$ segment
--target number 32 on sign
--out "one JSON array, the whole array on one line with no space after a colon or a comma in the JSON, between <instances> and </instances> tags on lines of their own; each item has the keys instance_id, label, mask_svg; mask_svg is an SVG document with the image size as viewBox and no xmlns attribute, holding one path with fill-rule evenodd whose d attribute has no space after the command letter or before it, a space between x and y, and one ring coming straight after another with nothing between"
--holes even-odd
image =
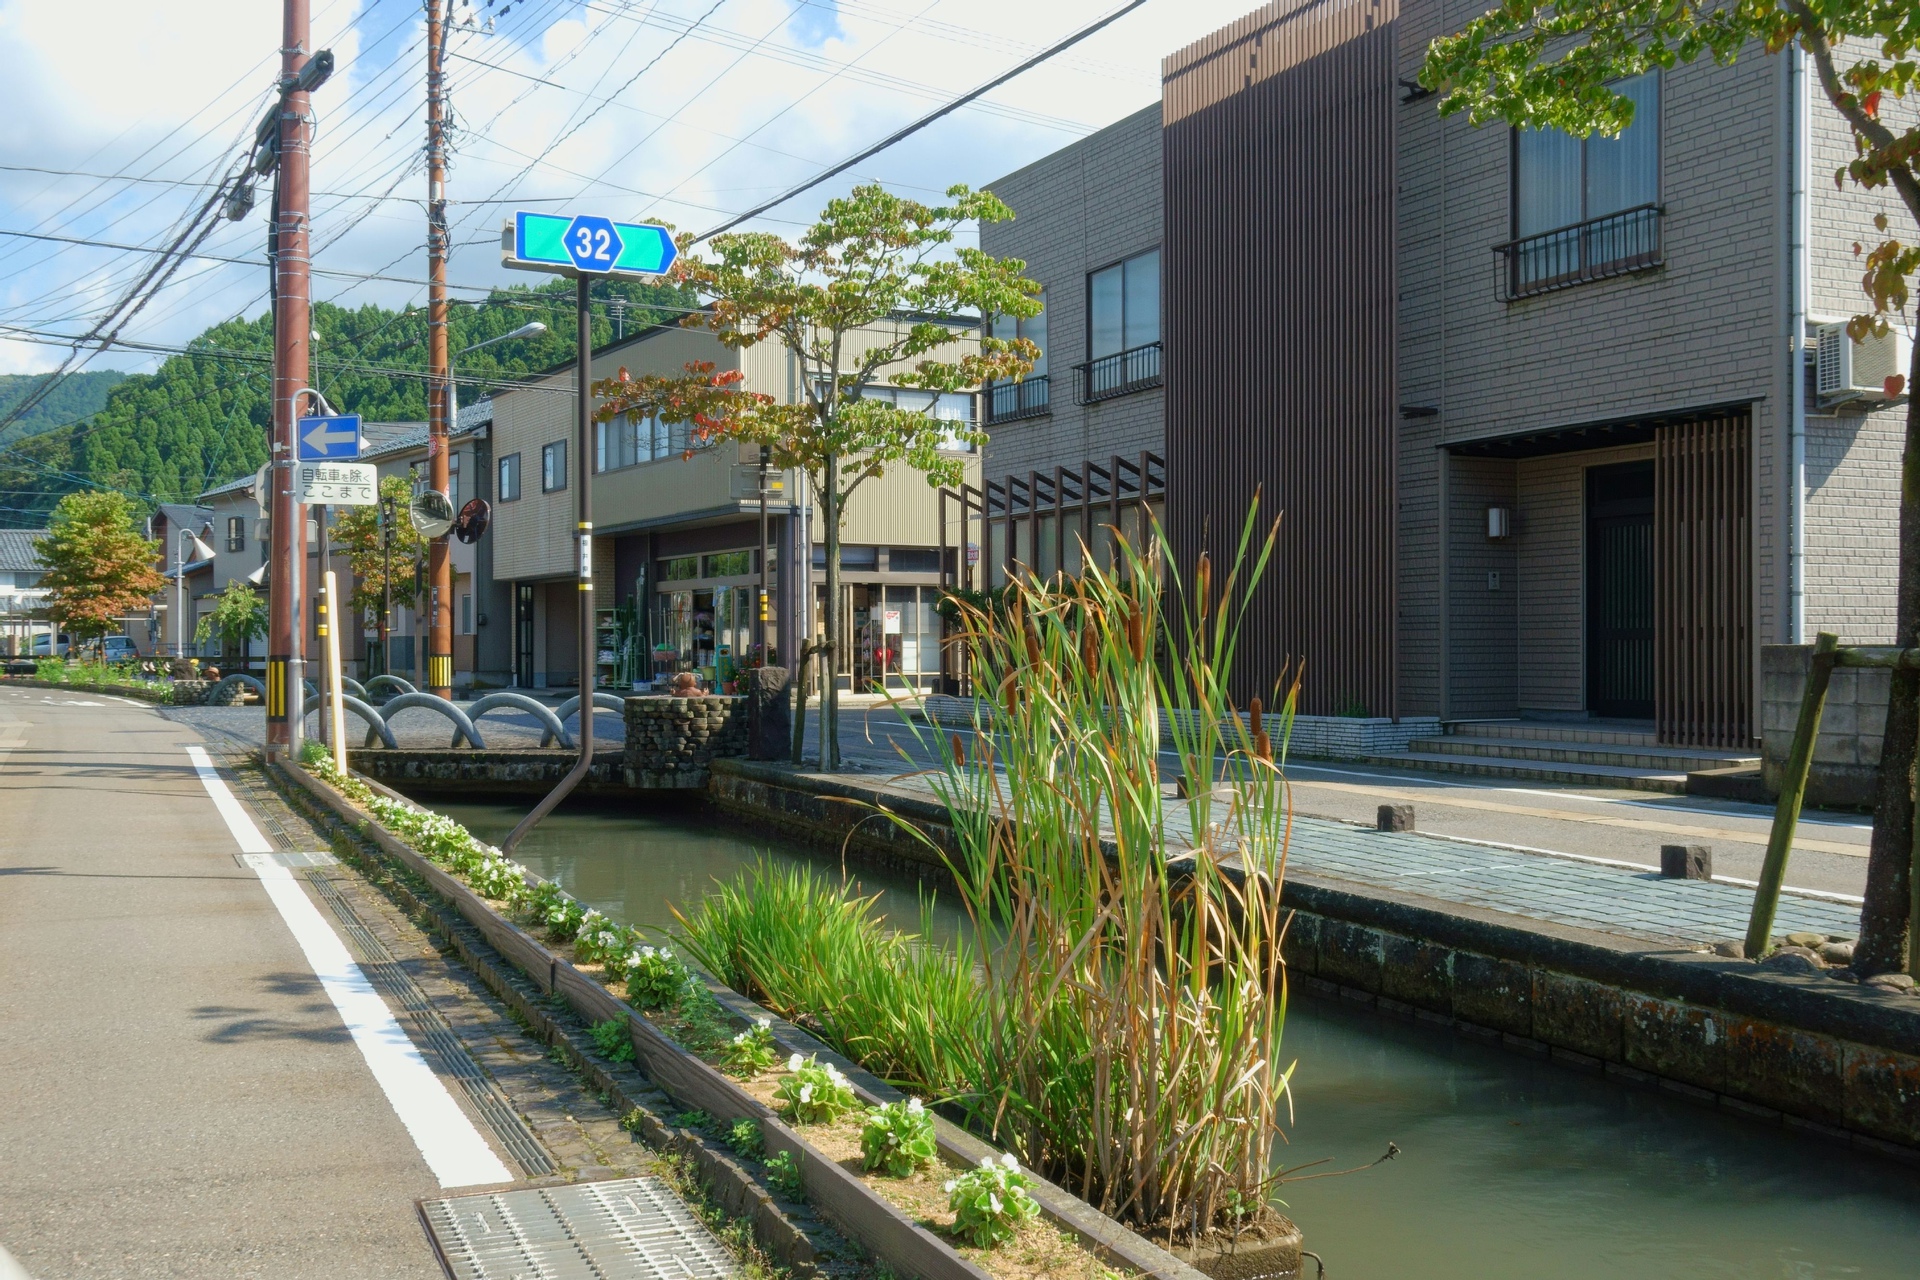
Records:
<instances>
[{"instance_id":1,"label":"number 32 on sign","mask_svg":"<svg viewBox=\"0 0 1920 1280\"><path fill-rule=\"evenodd\" d=\"M308 505L373 505L377 500L377 467L372 464L340 463L303 463L298 466L298 502Z\"/></svg>"}]
</instances>

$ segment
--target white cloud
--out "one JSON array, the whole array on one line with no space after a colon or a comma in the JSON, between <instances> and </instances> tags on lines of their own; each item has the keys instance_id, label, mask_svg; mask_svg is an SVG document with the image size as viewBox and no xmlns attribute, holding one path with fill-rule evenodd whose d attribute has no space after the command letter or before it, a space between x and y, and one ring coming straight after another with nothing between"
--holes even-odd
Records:
<instances>
[{"instance_id":1,"label":"white cloud","mask_svg":"<svg viewBox=\"0 0 1920 1280\"><path fill-rule=\"evenodd\" d=\"M459 134L448 194L458 203L505 195L545 209L584 204L622 217L659 216L698 230L772 195L1110 10L1113 0L723 0L517 0L492 35L456 33L448 66ZM0 60L17 71L0 83L0 113L15 125L0 137L0 164L201 183L257 109L275 73L280 7L265 0L91 0L83 7L46 0L0 0ZM315 0L315 45L334 49L343 69L316 97L319 128L314 167L316 261L322 271L424 276L423 19L416 0ZM763 225L790 230L851 181L877 179L913 192L986 182L1156 99L1160 57L1251 8L1254 0L1155 0L1095 37L838 180L781 208ZM109 182L0 171L0 226L135 244L154 244L205 192L187 184ZM75 332L143 267L138 256L0 236L0 323ZM217 320L264 309L265 267L194 264L128 328L132 338L177 345ZM457 203L453 279L475 287L503 281L493 237L509 205ZM394 305L422 296L419 286L318 277L316 297ZM253 217L215 232L206 252L258 261L265 233L265 192ZM0 335L0 372L51 367L61 351ZM141 368L152 359L119 352L99 364ZM500 12L482 1L460 13Z\"/></svg>"}]
</instances>

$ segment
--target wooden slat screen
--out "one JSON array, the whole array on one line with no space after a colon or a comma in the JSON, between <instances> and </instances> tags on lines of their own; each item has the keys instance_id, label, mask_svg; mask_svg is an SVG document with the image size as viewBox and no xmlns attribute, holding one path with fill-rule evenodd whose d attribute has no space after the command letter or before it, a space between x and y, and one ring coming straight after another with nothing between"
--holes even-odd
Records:
<instances>
[{"instance_id":1,"label":"wooden slat screen","mask_svg":"<svg viewBox=\"0 0 1920 1280\"><path fill-rule=\"evenodd\" d=\"M1656 576L1656 720L1659 740L1662 744L1743 749L1754 743L1752 611L1753 567L1751 512L1751 414L1744 408L1691 421L1660 425L1656 434L1655 572Z\"/></svg>"}]
</instances>

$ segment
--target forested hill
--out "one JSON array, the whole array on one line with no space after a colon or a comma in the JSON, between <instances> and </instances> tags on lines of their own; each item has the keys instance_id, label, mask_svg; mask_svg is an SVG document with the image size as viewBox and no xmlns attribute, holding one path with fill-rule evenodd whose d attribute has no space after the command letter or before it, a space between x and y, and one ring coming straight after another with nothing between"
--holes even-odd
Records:
<instances>
[{"instance_id":1,"label":"forested hill","mask_svg":"<svg viewBox=\"0 0 1920 1280\"><path fill-rule=\"evenodd\" d=\"M250 474L265 460L270 406L271 322L265 315L253 320L236 319L210 328L152 374L133 375L113 387L89 421L44 432L0 450L0 527L40 527L63 494L87 486L117 487L148 503L190 500L208 487ZM369 304L356 310L315 303L314 383L337 410L375 421L424 421L425 415L426 316L424 305L401 313ZM481 304L463 303L450 310L450 348L455 351L539 320L548 332L471 352L456 361L463 405L482 394L469 378L514 377L562 364L575 353L574 285L557 279L543 286L496 290ZM608 302L625 299L624 332L673 317L690 302L680 291L628 281L601 281L594 284L594 344L613 338Z\"/></svg>"},{"instance_id":2,"label":"forested hill","mask_svg":"<svg viewBox=\"0 0 1920 1280\"><path fill-rule=\"evenodd\" d=\"M105 403L109 392L127 376L119 371L81 372L60 382L43 402L0 431L0 446L58 427L80 422L98 411ZM0 375L0 420L4 420L14 407L42 381L45 374Z\"/></svg>"}]
</instances>

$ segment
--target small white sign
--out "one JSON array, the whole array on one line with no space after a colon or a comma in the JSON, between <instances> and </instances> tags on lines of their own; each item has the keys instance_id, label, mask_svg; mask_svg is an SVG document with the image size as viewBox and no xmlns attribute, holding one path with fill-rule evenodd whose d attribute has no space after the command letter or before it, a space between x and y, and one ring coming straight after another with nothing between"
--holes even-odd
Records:
<instances>
[{"instance_id":1,"label":"small white sign","mask_svg":"<svg viewBox=\"0 0 1920 1280\"><path fill-rule=\"evenodd\" d=\"M889 635L897 635L902 633L902 622L901 611L897 609L885 609L883 613L883 633Z\"/></svg>"},{"instance_id":2,"label":"small white sign","mask_svg":"<svg viewBox=\"0 0 1920 1280\"><path fill-rule=\"evenodd\" d=\"M308 505L375 505L378 496L377 467L373 464L337 462L303 462L297 465L296 489L299 502Z\"/></svg>"}]
</instances>

